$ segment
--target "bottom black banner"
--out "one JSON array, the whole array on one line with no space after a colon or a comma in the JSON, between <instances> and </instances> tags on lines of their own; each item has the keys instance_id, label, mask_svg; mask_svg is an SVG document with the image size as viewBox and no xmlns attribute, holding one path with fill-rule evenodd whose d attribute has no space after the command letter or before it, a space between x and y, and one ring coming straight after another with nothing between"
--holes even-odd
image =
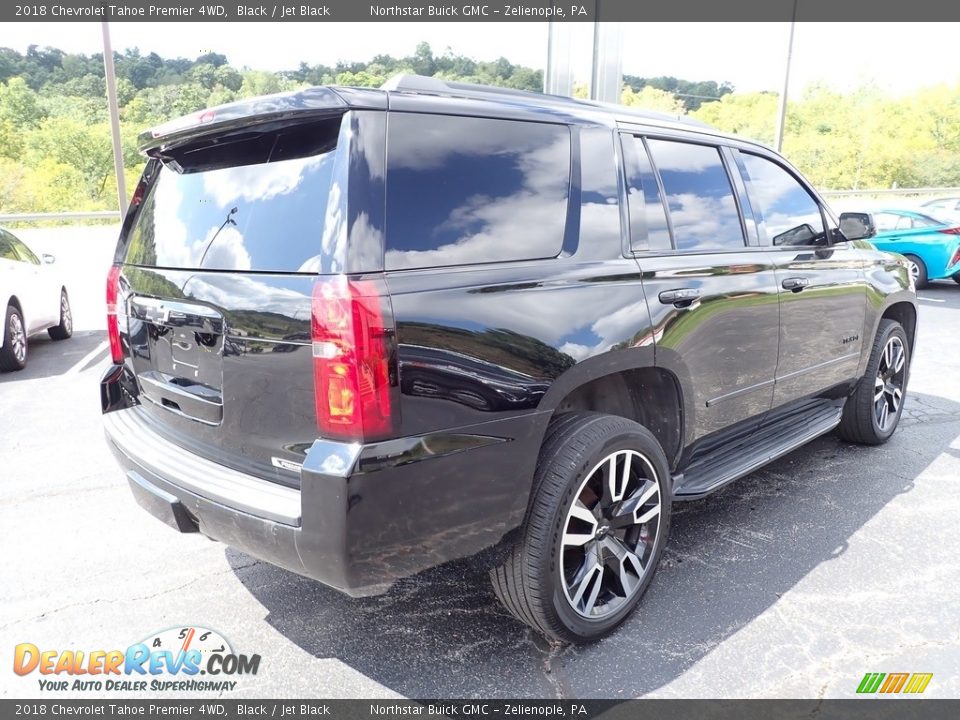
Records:
<instances>
[{"instance_id":1,"label":"bottom black banner","mask_svg":"<svg viewBox=\"0 0 960 720\"><path fill-rule=\"evenodd\" d=\"M960 717L960 700L924 700L920 699L864 697L852 700L645 700L612 701L606 700L387 700L104 700L0 700L0 718L23 717L76 717L127 718L131 717L228 718L266 717L295 720L301 718L334 718L338 720L370 720L403 716L419 718L570 718L576 720L634 720L648 718L652 720L728 720L826 718L873 720L923 718L950 720Z\"/></svg>"}]
</instances>

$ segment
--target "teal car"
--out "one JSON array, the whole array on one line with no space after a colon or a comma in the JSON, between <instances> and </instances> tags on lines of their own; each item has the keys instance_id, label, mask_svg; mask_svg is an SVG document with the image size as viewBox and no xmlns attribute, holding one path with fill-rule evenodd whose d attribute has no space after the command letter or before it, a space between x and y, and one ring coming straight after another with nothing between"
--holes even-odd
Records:
<instances>
[{"instance_id":1,"label":"teal car","mask_svg":"<svg viewBox=\"0 0 960 720\"><path fill-rule=\"evenodd\" d=\"M909 210L883 209L872 213L876 235L869 240L880 250L895 252L906 256L917 288L924 287L929 280L951 278L960 285L960 227L953 223L948 223L925 214Z\"/></svg>"}]
</instances>

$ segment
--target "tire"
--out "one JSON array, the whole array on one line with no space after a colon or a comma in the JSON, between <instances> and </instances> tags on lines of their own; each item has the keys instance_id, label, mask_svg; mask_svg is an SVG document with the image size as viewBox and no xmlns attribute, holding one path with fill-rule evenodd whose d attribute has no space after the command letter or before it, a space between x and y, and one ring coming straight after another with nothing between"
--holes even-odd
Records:
<instances>
[{"instance_id":1,"label":"tire","mask_svg":"<svg viewBox=\"0 0 960 720\"><path fill-rule=\"evenodd\" d=\"M13 371L22 370L26 364L28 346L25 326L21 312L13 304L6 307L5 320L4 344L0 349L0 371Z\"/></svg>"},{"instance_id":2,"label":"tire","mask_svg":"<svg viewBox=\"0 0 960 720\"><path fill-rule=\"evenodd\" d=\"M589 642L607 635L631 614L653 578L669 534L672 489L668 463L660 444L646 428L622 417L578 412L561 414L550 423L540 454L530 502L521 535L504 563L490 572L495 593L510 613L550 640L564 642ZM612 456L616 486L608 482ZM630 468L626 484L622 480L628 459Z\"/></svg>"},{"instance_id":3,"label":"tire","mask_svg":"<svg viewBox=\"0 0 960 720\"><path fill-rule=\"evenodd\" d=\"M48 329L48 334L52 340L63 340L68 339L72 336L73 330L72 312L70 307L69 300L66 290L62 288L60 302L60 323L56 326Z\"/></svg>"},{"instance_id":4,"label":"tire","mask_svg":"<svg viewBox=\"0 0 960 720\"><path fill-rule=\"evenodd\" d=\"M910 271L914 278L916 289L921 289L926 287L928 283L928 275L925 263L917 255L908 254L904 256L911 264Z\"/></svg>"},{"instance_id":5,"label":"tire","mask_svg":"<svg viewBox=\"0 0 960 720\"><path fill-rule=\"evenodd\" d=\"M884 318L879 325L865 374L858 382L853 394L846 401L839 429L840 436L845 440L859 444L876 445L885 443L895 432L902 412L911 361L909 341L903 328L898 322ZM898 399L890 387L899 391ZM891 362L896 372L890 374ZM885 413L881 403L886 405Z\"/></svg>"},{"instance_id":6,"label":"tire","mask_svg":"<svg viewBox=\"0 0 960 720\"><path fill-rule=\"evenodd\" d=\"M954 281L958 284L960 284L960 272L957 272L951 276Z\"/></svg>"}]
</instances>

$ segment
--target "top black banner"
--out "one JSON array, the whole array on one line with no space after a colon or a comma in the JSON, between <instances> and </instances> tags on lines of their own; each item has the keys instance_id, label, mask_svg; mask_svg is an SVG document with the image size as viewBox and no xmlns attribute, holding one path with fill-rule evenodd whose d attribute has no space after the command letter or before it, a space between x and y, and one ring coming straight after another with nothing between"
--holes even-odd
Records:
<instances>
[{"instance_id":1,"label":"top black banner","mask_svg":"<svg viewBox=\"0 0 960 720\"><path fill-rule=\"evenodd\" d=\"M836 21L851 22L850 42L857 42L861 36L859 23L882 21L960 21L960 4L934 0L912 0L908 3L885 0L668 0L590 0L558 2L554 0L512 0L507 2L434 0L430 2L399 0L311 0L296 2L245 2L209 0L158 0L154 2L135 0L108 2L101 0L34 1L0 6L0 22L34 21L73 22L110 21L188 21L357 22L437 21L494 22L552 21L558 22L635 21Z\"/></svg>"}]
</instances>

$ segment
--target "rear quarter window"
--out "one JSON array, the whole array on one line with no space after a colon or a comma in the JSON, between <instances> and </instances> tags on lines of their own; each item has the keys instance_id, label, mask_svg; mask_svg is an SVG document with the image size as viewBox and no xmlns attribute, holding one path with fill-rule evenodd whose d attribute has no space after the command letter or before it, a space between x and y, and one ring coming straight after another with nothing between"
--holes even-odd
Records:
<instances>
[{"instance_id":1,"label":"rear quarter window","mask_svg":"<svg viewBox=\"0 0 960 720\"><path fill-rule=\"evenodd\" d=\"M392 113L388 121L387 211L385 269L395 270L555 257L562 248L570 181L570 132L567 126L496 119Z\"/></svg>"}]
</instances>

